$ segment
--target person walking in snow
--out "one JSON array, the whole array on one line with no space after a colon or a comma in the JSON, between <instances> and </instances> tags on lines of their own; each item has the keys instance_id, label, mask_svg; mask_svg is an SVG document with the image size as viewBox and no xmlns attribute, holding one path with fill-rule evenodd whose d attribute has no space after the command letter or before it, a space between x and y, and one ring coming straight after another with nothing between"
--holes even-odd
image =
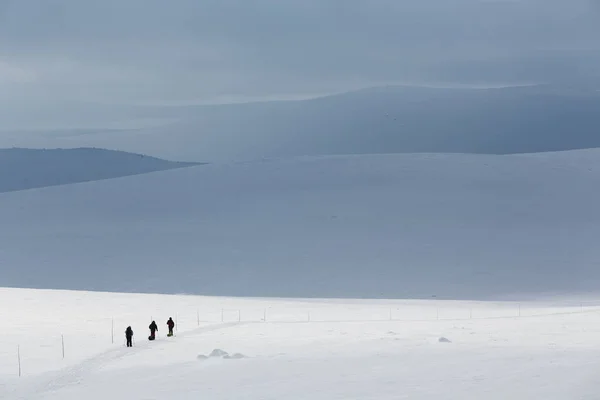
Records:
<instances>
[{"instance_id":1,"label":"person walking in snow","mask_svg":"<svg viewBox=\"0 0 600 400\"><path fill-rule=\"evenodd\" d=\"M158 327L155 321L151 321L153 322L149 325L150 333L149 340L155 340L155 332L158 331Z\"/></svg>"},{"instance_id":2,"label":"person walking in snow","mask_svg":"<svg viewBox=\"0 0 600 400\"><path fill-rule=\"evenodd\" d=\"M133 331L131 327L132 326L128 326L125 332L126 340L127 347L132 347L132 343Z\"/></svg>"},{"instance_id":3,"label":"person walking in snow","mask_svg":"<svg viewBox=\"0 0 600 400\"><path fill-rule=\"evenodd\" d=\"M171 317L170 317L168 321L167 322L168 329L169 331L167 336L171 337L172 335L173 337L173 329L175 325L175 324Z\"/></svg>"}]
</instances>

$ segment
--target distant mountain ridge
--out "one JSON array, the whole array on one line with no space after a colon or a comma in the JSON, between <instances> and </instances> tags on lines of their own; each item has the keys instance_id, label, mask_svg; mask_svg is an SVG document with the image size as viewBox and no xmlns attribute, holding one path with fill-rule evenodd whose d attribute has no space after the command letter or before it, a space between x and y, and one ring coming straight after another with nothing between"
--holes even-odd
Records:
<instances>
[{"instance_id":1,"label":"distant mountain ridge","mask_svg":"<svg viewBox=\"0 0 600 400\"><path fill-rule=\"evenodd\" d=\"M10 149L0 149L0 193L59 185L101 180L197 165L198 163L173 162L138 154L94 148L58 149L37 149L14 148Z\"/></svg>"},{"instance_id":2,"label":"distant mountain ridge","mask_svg":"<svg viewBox=\"0 0 600 400\"><path fill-rule=\"evenodd\" d=\"M10 139L15 143L58 146L93 146L147 154L171 160L220 161L258 160L264 158L328 155L425 152L436 153L510 154L570 150L600 147L600 93L595 86L573 85L535 85L529 86L480 89L397 86L379 87L306 100L260 102L239 104L175 106L140 106L129 110L132 117L143 120L153 118L164 122L134 130L96 131L85 135L53 133L45 138L43 132L27 135L28 139Z\"/></svg>"}]
</instances>

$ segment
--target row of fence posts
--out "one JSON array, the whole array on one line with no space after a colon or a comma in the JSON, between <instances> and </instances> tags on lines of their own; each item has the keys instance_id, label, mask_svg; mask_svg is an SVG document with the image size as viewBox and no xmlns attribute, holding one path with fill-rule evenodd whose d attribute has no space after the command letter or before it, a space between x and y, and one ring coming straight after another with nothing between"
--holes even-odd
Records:
<instances>
[{"instance_id":1,"label":"row of fence posts","mask_svg":"<svg viewBox=\"0 0 600 400\"><path fill-rule=\"evenodd\" d=\"M20 346L19 344L17 347L18 375L20 378L22 375L22 368ZM115 344L115 331L114 318L111 318L111 344ZM64 335L61 335L61 345L62 359L65 359L65 344ZM176 312L175 317L175 331L178 332L178 315ZM197 324L199 327L201 322L200 317L200 313L197 309ZM225 309L221 309L221 322L224 322ZM241 310L238 309L238 322L241 322ZM266 322L267 311L265 308L263 315L264 321ZM310 312L308 312L308 321L310 321ZM150 320L153 321L153 316L151 316Z\"/></svg>"},{"instance_id":2,"label":"row of fence posts","mask_svg":"<svg viewBox=\"0 0 600 400\"><path fill-rule=\"evenodd\" d=\"M114 343L114 317L111 324L111 343L115 344ZM221 323L225 322L225 309L221 309ZM175 331L178 331L178 315L176 312L175 317ZM393 315L393 310L391 307L389 310L389 319L390 321L394 320ZM263 322L267 322L267 309L264 309L263 314ZM200 318L200 313L198 309L197 314L197 326L200 326L201 321ZM436 320L440 320L439 306L436 310ZM472 307L469 311L469 319L473 319L473 310ZM238 309L238 322L241 322L241 311L242 310ZM518 316L521 317L521 304L518 304ZM307 313L307 321L311 321L311 314L309 310ZM581 310L583 313L583 303L581 306ZM150 320L152 321L153 317L151 316Z\"/></svg>"},{"instance_id":3,"label":"row of fence posts","mask_svg":"<svg viewBox=\"0 0 600 400\"><path fill-rule=\"evenodd\" d=\"M111 343L114 344L114 317L111 320ZM225 309L221 309L221 323L225 322ZM175 317L175 331L178 332L178 315L176 312ZM265 308L263 312L263 322L267 322L267 309ZM393 315L393 310L391 307L389 310L389 319L390 321L394 320ZM197 326L199 327L201 322L200 317L200 313L197 309ZM440 311L438 306L436 309L436 320L440 320ZM469 308L469 319L473 319L473 308ZM521 309L521 305L519 302L518 307L518 317L522 317ZM238 309L238 322L241 322L241 311L242 310ZM309 310L307 313L307 321L310 322L311 320L311 314ZM63 352L63 359L64 357L64 336L62 340ZM581 303L580 308L581 312L585 311L584 310L583 303ZM153 317L151 316L150 320L152 321Z\"/></svg>"},{"instance_id":4,"label":"row of fence posts","mask_svg":"<svg viewBox=\"0 0 600 400\"><path fill-rule=\"evenodd\" d=\"M22 377L22 368L20 346L19 344L17 347L18 371L18 376ZM115 344L114 327L115 329L114 321L114 317L111 320L111 343ZM61 342L62 358L65 359L65 344L64 335L61 335ZM175 312L175 331L178 331L178 314ZM225 322L225 309L221 309L221 322ZM197 309L197 324L199 327L201 322L200 317L200 311ZM263 322L267 322L267 310L265 307L263 314ZM389 320L393 321L393 309L389 308ZM440 319L439 307L436 307L436 320ZM518 304L518 317L522 317L521 308L521 304ZM469 314L469 319L473 319L473 309L470 307ZM309 310L307 313L307 322L311 322L311 314ZM241 322L241 310L238 308L238 322ZM580 307L581 313L585 310L582 302ZM154 319L151 315L151 321Z\"/></svg>"}]
</instances>

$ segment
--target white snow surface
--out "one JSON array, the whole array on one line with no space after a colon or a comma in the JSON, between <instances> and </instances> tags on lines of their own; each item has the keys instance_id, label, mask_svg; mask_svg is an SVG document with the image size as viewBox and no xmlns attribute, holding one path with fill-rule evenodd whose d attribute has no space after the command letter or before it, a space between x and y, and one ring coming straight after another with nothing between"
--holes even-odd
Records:
<instances>
[{"instance_id":1,"label":"white snow surface","mask_svg":"<svg viewBox=\"0 0 600 400\"><path fill-rule=\"evenodd\" d=\"M199 399L308 399L321 400L344 399L421 399L425 400L534 399L556 400L597 399L600 388L597 372L600 365L600 297L583 302L562 298L516 303L425 300L261 299L104 293L11 289L0 289L0 317L5 326L0 344L0 399L7 400ZM159 335L155 343L146 340L151 317L159 324ZM123 331L130 324L135 332L134 348L125 348ZM165 337L166 321L170 315L177 321L176 335L170 338ZM202 357L223 351L231 355L239 353L244 358ZM21 374L19 378L17 348L20 352ZM442 336L451 342L439 342Z\"/></svg>"},{"instance_id":2,"label":"white snow surface","mask_svg":"<svg viewBox=\"0 0 600 400\"><path fill-rule=\"evenodd\" d=\"M551 294L597 292L600 275L600 150L504 156L419 154L317 157L199 166L94 182L0 194L0 265L3 286L38 288L241 296L415 298L503 299Z\"/></svg>"}]
</instances>

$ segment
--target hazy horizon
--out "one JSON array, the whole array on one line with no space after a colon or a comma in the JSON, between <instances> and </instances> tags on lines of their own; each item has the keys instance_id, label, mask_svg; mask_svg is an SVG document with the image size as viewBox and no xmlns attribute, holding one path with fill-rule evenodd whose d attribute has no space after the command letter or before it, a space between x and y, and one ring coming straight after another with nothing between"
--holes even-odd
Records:
<instances>
[{"instance_id":1,"label":"hazy horizon","mask_svg":"<svg viewBox=\"0 0 600 400\"><path fill-rule=\"evenodd\" d=\"M390 83L453 85L505 85L597 79L599 66L600 8L595 0L578 0L567 3L558 0L500 1L459 0L451 3L440 0L414 0L403 2L388 0L335 2L331 0L255 1L179 0L168 4L154 0L108 0L97 4L72 0L0 0L0 105L5 126L15 129L33 119L69 121L80 105L167 104L207 103L251 99L287 99L327 94Z\"/></svg>"}]
</instances>

